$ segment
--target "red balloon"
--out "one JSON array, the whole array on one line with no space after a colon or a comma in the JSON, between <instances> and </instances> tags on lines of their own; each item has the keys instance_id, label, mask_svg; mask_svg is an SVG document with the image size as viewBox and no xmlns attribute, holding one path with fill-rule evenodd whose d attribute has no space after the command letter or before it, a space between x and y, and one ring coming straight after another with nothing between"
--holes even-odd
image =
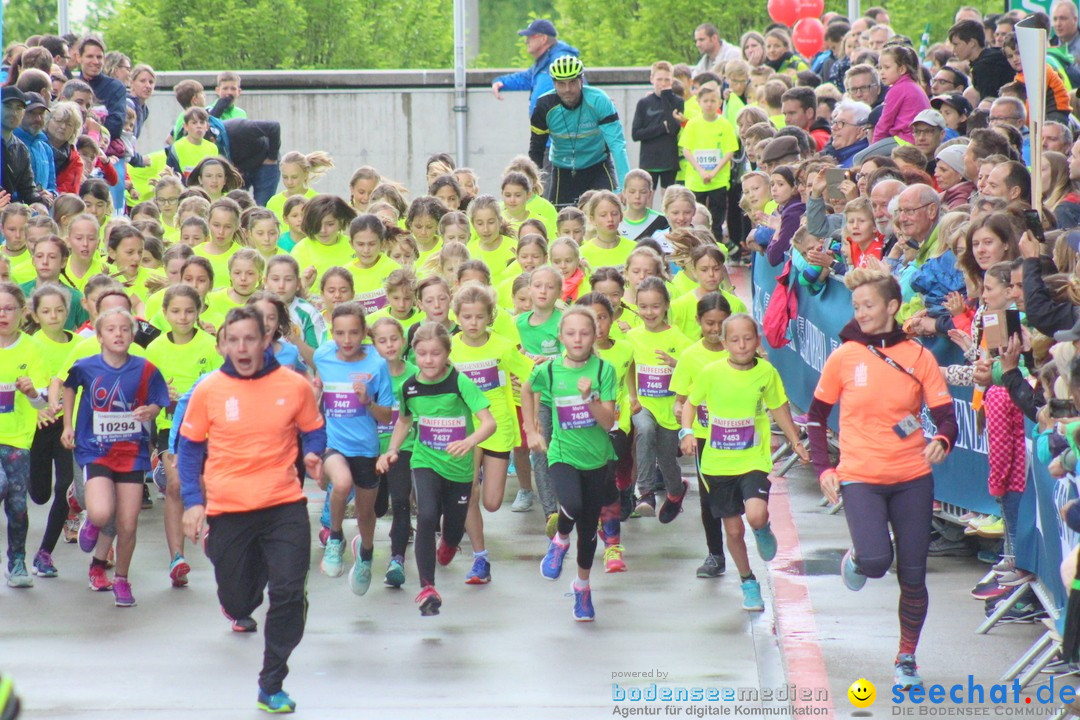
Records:
<instances>
[{"instance_id":1,"label":"red balloon","mask_svg":"<svg viewBox=\"0 0 1080 720\"><path fill-rule=\"evenodd\" d=\"M800 17L799 12L801 0L768 0L767 8L770 16L773 21L791 27L798 21Z\"/></svg>"},{"instance_id":2,"label":"red balloon","mask_svg":"<svg viewBox=\"0 0 1080 720\"><path fill-rule=\"evenodd\" d=\"M795 48L799 54L806 58L811 58L824 48L824 40L825 28L818 18L803 18L796 23L792 32L792 40Z\"/></svg>"},{"instance_id":3,"label":"red balloon","mask_svg":"<svg viewBox=\"0 0 1080 720\"><path fill-rule=\"evenodd\" d=\"M820 18L824 10L824 0L799 0L797 12L797 16L801 19L806 18Z\"/></svg>"}]
</instances>

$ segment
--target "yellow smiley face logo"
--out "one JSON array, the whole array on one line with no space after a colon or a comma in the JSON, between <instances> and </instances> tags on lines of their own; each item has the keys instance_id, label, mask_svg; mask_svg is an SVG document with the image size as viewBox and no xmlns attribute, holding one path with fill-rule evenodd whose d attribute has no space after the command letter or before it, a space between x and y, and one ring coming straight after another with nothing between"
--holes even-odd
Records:
<instances>
[{"instance_id":1,"label":"yellow smiley face logo","mask_svg":"<svg viewBox=\"0 0 1080 720\"><path fill-rule=\"evenodd\" d=\"M873 704L876 697L876 689L874 685L864 678L860 678L849 687L848 692L848 697L853 706L860 708L866 708Z\"/></svg>"}]
</instances>

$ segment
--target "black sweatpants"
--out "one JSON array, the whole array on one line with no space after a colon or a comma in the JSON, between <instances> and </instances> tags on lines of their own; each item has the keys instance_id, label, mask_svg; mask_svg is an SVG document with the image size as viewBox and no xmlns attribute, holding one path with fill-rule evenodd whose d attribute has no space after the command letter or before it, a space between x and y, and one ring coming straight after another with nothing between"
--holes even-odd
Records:
<instances>
[{"instance_id":1,"label":"black sweatpants","mask_svg":"<svg viewBox=\"0 0 1080 720\"><path fill-rule=\"evenodd\" d=\"M411 462L412 452L401 451L397 461L390 468L380 486L380 499L383 494L383 485L388 485L389 503L392 519L390 532L391 548L391 555L404 556L408 542L410 523L410 497L412 489ZM381 502L377 499L376 512L380 517L386 513L385 507L379 512Z\"/></svg>"},{"instance_id":2,"label":"black sweatpants","mask_svg":"<svg viewBox=\"0 0 1080 720\"><path fill-rule=\"evenodd\" d=\"M597 544L597 526L602 508L618 500L618 491L615 485L614 463L610 462L601 468L590 470L580 470L566 463L559 462L549 465L549 477L559 503L558 533L568 535L577 526L577 563L580 568L587 570L592 567Z\"/></svg>"},{"instance_id":3,"label":"black sweatpants","mask_svg":"<svg viewBox=\"0 0 1080 720\"><path fill-rule=\"evenodd\" d=\"M694 191L695 199L707 208L712 216L712 225L711 229L718 243L723 245L723 228L728 208L728 188L720 188L709 191Z\"/></svg>"},{"instance_id":4,"label":"black sweatpants","mask_svg":"<svg viewBox=\"0 0 1080 720\"><path fill-rule=\"evenodd\" d=\"M706 440L702 438L696 438L698 451L697 456L697 467L701 518L709 554L723 558L723 544L722 521L714 516L711 509L709 490L701 475L700 468L700 463Z\"/></svg>"},{"instance_id":5,"label":"black sweatpants","mask_svg":"<svg viewBox=\"0 0 1080 720\"><path fill-rule=\"evenodd\" d=\"M429 468L414 468L412 472L417 502L417 522L414 549L421 588L434 585L436 558L435 533L439 528L440 518L442 539L448 547L455 548L459 546L464 535L466 518L472 490L472 483L450 481Z\"/></svg>"},{"instance_id":6,"label":"black sweatpants","mask_svg":"<svg viewBox=\"0 0 1080 720\"><path fill-rule=\"evenodd\" d=\"M548 200L559 209L576 204L581 195L590 190L614 190L618 185L610 159L589 167L573 170L552 166L552 171L548 186Z\"/></svg>"},{"instance_id":7,"label":"black sweatpants","mask_svg":"<svg viewBox=\"0 0 1080 720\"><path fill-rule=\"evenodd\" d=\"M30 473L29 496L35 504L42 505L52 497L41 548L50 553L54 551L69 511L66 494L73 481L74 473L73 452L63 447L60 440L63 428L62 419L36 430L30 451Z\"/></svg>"},{"instance_id":8,"label":"black sweatpants","mask_svg":"<svg viewBox=\"0 0 1080 720\"><path fill-rule=\"evenodd\" d=\"M304 635L307 608L306 583L310 562L311 529L305 500L255 511L215 515L208 518L210 530L206 550L215 570L219 600L226 614L233 618L249 617L262 603L264 587L268 590L269 606L264 629L265 645L263 667L259 677L259 687L267 694L278 693L288 672L287 660Z\"/></svg>"}]
</instances>

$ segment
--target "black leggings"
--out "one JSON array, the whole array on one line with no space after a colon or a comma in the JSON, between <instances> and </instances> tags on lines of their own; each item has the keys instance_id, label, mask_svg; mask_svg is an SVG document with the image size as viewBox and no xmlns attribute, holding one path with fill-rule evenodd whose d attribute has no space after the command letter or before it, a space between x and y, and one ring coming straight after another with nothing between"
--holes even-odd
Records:
<instances>
[{"instance_id":1,"label":"black leggings","mask_svg":"<svg viewBox=\"0 0 1080 720\"><path fill-rule=\"evenodd\" d=\"M614 480L614 464L610 462L601 468L590 470L580 470L568 464L560 462L549 465L549 477L559 503L558 533L567 537L576 525L577 529L577 562L580 569L591 570L597 544L597 526L602 508L618 500L618 492Z\"/></svg>"},{"instance_id":2,"label":"black leggings","mask_svg":"<svg viewBox=\"0 0 1080 720\"><path fill-rule=\"evenodd\" d=\"M702 438L696 438L698 451L697 458L698 483L702 525L705 533L706 542L709 554L723 558L723 545L722 520L714 517L711 508L709 492L706 483L701 480L700 463L706 440Z\"/></svg>"},{"instance_id":3,"label":"black leggings","mask_svg":"<svg viewBox=\"0 0 1080 720\"><path fill-rule=\"evenodd\" d=\"M893 549L888 530L891 524L896 547L897 575L900 590L899 609L900 631L900 653L914 653L927 612L928 598L925 582L927 559L930 541L934 487L932 474L889 486L865 483L851 483L841 486L845 508L845 514L853 543L856 565L861 573L874 579L885 575L893 561Z\"/></svg>"},{"instance_id":4,"label":"black leggings","mask_svg":"<svg viewBox=\"0 0 1080 720\"><path fill-rule=\"evenodd\" d=\"M411 475L411 452L404 451L399 453L398 461L390 466L389 472L383 476L376 505L376 514L380 517L386 514L387 507L384 495L388 487L389 497L389 506L392 516L390 535L392 555L404 556L408 542L410 523L410 496L412 488Z\"/></svg>"},{"instance_id":5,"label":"black leggings","mask_svg":"<svg viewBox=\"0 0 1080 720\"><path fill-rule=\"evenodd\" d=\"M74 470L72 450L65 449L59 440L64 426L61 419L36 430L30 453L30 479L29 494L34 503L42 506L53 496L40 549L50 553L54 551L69 511L66 494L73 481ZM55 486L52 480L55 469Z\"/></svg>"},{"instance_id":6,"label":"black leggings","mask_svg":"<svg viewBox=\"0 0 1080 720\"><path fill-rule=\"evenodd\" d=\"M458 548L464 535L466 518L472 489L472 482L456 482L448 480L429 468L413 468L412 474L417 500L417 524L414 550L421 587L434 586L436 558L435 534L442 518L441 534L443 542L450 548Z\"/></svg>"}]
</instances>

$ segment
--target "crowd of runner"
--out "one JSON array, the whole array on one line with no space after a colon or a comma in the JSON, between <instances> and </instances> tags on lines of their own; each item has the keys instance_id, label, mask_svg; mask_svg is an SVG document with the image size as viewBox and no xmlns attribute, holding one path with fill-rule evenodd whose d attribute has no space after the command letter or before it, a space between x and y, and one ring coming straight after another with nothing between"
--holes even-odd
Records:
<instances>
[{"instance_id":1,"label":"crowd of runner","mask_svg":"<svg viewBox=\"0 0 1080 720\"><path fill-rule=\"evenodd\" d=\"M595 619L590 577L597 553L607 574L633 570L621 527L635 517L676 521L689 489L678 458L692 458L706 553L696 577L719 578L733 560L747 611L766 607L749 561L744 520L765 563L779 550L768 518L773 426L818 473L826 501L844 500L852 541L840 573L852 591L885 574L897 553L900 629L896 684L920 686L914 654L927 609L926 557L981 552L997 572L972 594L991 602L1033 578L1013 558L1028 461L1047 463L1059 477L1076 468L1080 424L1080 161L1076 6L1063 0L1051 11L1040 214L1032 215L1027 96L1013 27L1024 13L989 16L965 7L940 43L921 50L892 30L881 7L853 20L827 12L824 51L809 59L795 54L789 30L779 24L730 44L708 23L696 28L697 67L657 61L633 118L620 118L604 90L584 83L585 64L545 20L522 31L538 66L497 80L493 90L534 90L538 67L546 85L530 106L531 141L499 177L482 178L442 151L428 158L425 187L406 188L370 166L355 168L347 188L315 189L335 159L323 150L281 148L277 122L245 117L238 73L219 73L212 106L201 83L186 79L172 88L180 110L164 150L142 132L155 71L107 48L99 37L36 36L5 49L0 269L0 493L7 519L7 585L21 589L60 574L53 556L61 537L89 553L88 584L127 608L136 604L129 577L140 510L162 493L168 557L144 559L176 588L188 584L188 543L201 543L214 566L220 602L234 632L256 631L251 614L270 593L258 706L279 713L296 707L282 688L288 657L303 635L311 542L323 546L320 569L362 597L378 573L389 588L415 587L421 615L439 615L444 601L435 583L468 539L468 569L439 582L491 583L503 559L485 549L484 514L499 511L512 484L511 512L541 511L550 542L536 551L543 579L557 580L574 544L573 617ZM793 416L780 375L765 357L764 339L779 346L788 328L768 308L763 329L735 293L728 269L766 262L813 298L840 277L851 292L853 316L826 363L806 416ZM986 422L990 472L986 485L1002 512L938 520L931 466L944 460L958 438L950 386L974 386L973 407ZM961 347L966 362L940 368L925 345L937 336ZM319 529L309 527L304 481L326 490ZM30 546L26 498L50 510ZM839 403L838 464L825 421ZM375 544L377 519L390 514L390 547ZM1036 457L1027 457L1025 419L1037 424ZM624 126L640 147L638 168L629 166ZM923 405L937 428L932 438L923 434Z\"/></svg>"}]
</instances>

